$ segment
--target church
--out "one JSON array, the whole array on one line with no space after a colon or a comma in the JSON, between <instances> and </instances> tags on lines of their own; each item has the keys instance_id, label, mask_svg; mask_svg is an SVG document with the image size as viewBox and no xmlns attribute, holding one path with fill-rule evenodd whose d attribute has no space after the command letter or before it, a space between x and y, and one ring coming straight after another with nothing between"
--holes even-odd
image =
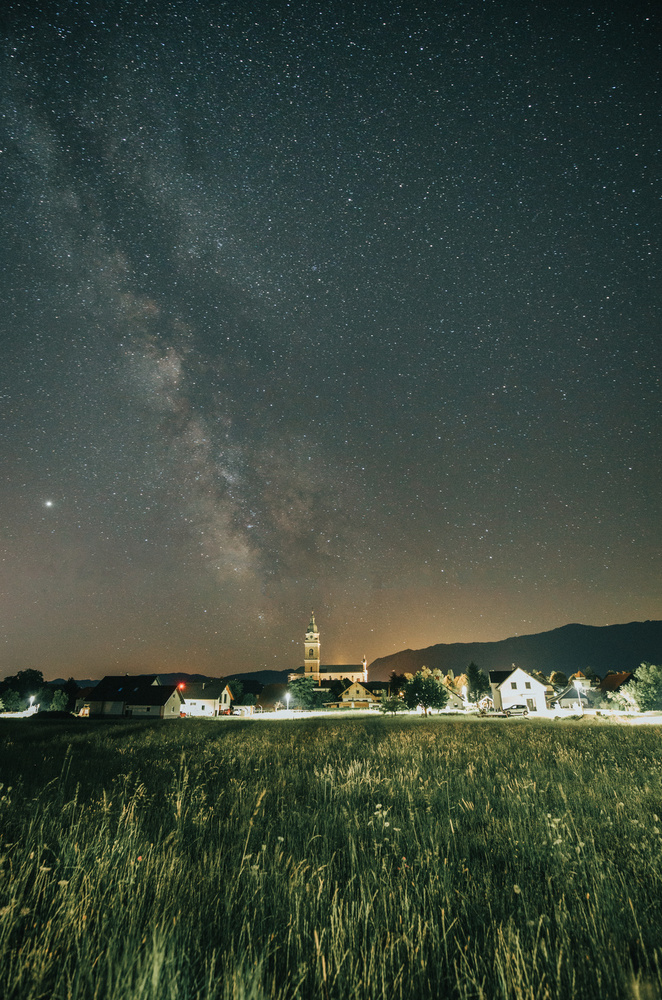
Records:
<instances>
[{"instance_id":1,"label":"church","mask_svg":"<svg viewBox=\"0 0 662 1000\"><path fill-rule=\"evenodd\" d=\"M349 664L321 665L321 652L320 633L316 625L314 613L311 611L311 618L304 639L304 665L288 675L288 682L304 677L309 677L315 680L320 687L327 682L339 680L345 681L366 683L368 679L367 661L365 655L361 664Z\"/></svg>"}]
</instances>

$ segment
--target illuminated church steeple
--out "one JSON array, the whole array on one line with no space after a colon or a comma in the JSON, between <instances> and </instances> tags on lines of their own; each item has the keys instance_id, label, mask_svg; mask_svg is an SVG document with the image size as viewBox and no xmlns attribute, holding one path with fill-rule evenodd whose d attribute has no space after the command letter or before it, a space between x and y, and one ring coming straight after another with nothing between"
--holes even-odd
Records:
<instances>
[{"instance_id":1,"label":"illuminated church steeple","mask_svg":"<svg viewBox=\"0 0 662 1000\"><path fill-rule=\"evenodd\" d=\"M306 632L304 644L304 672L306 675L311 674L319 675L320 667L320 639L313 612L311 612L311 618Z\"/></svg>"}]
</instances>

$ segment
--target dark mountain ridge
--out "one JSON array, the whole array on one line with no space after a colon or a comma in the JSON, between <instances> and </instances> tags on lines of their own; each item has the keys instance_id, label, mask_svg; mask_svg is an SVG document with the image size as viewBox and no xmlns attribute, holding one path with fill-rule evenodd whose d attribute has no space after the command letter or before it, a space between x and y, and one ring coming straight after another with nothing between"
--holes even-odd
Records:
<instances>
[{"instance_id":1,"label":"dark mountain ridge","mask_svg":"<svg viewBox=\"0 0 662 1000\"><path fill-rule=\"evenodd\" d=\"M472 660L485 672L494 669L507 669L514 663L526 670L540 670L548 675L555 670L570 674L589 666L602 677L607 671L634 670L643 661L662 663L662 621L656 620L606 626L592 626L570 624L542 633L514 637L492 642L437 644L418 650L408 649L375 659L369 666L370 680L386 680L392 673L415 672L423 666L461 674ZM290 670L265 670L228 674L224 680L241 679L247 693L260 684L286 683ZM179 672L159 675L164 684L189 683L214 679L206 675ZM95 686L99 680L76 681L80 687Z\"/></svg>"},{"instance_id":2,"label":"dark mountain ridge","mask_svg":"<svg viewBox=\"0 0 662 1000\"><path fill-rule=\"evenodd\" d=\"M593 626L570 624L542 633L514 637L492 642L438 644L417 650L408 649L374 660L369 666L371 679L386 679L394 671L398 674L418 671L422 666L460 674L473 661L484 671L509 669L513 663L525 670L537 669L548 675L556 669L568 675L589 666L602 677L609 671L633 670L643 661L662 663L662 621L648 621L607 626Z\"/></svg>"}]
</instances>

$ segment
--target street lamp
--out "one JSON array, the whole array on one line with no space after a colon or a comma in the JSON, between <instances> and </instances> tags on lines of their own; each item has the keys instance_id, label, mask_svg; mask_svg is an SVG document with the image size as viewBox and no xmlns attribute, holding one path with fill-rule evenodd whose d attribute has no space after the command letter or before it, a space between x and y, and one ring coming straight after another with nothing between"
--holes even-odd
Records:
<instances>
[{"instance_id":1,"label":"street lamp","mask_svg":"<svg viewBox=\"0 0 662 1000\"><path fill-rule=\"evenodd\" d=\"M582 716L584 713L583 703L581 697L581 683L579 679L575 679L574 684L577 692L579 704L580 705Z\"/></svg>"}]
</instances>

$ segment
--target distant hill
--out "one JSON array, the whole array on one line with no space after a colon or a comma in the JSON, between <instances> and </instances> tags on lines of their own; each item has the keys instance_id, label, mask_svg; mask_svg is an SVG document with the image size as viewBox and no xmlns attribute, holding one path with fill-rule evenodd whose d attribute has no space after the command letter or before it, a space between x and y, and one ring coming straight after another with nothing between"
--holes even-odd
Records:
<instances>
[{"instance_id":1,"label":"distant hill","mask_svg":"<svg viewBox=\"0 0 662 1000\"><path fill-rule=\"evenodd\" d=\"M632 670L644 661L662 664L662 621L646 621L600 627L571 624L549 631L531 635L517 636L494 642L438 644L419 650L408 649L375 660L369 665L370 679L387 679L394 670L398 674L418 671L422 666L460 674L472 660L484 671L509 668L513 663L526 670L537 669L548 675L556 669L568 675L589 666L602 677L609 670Z\"/></svg>"}]
</instances>

